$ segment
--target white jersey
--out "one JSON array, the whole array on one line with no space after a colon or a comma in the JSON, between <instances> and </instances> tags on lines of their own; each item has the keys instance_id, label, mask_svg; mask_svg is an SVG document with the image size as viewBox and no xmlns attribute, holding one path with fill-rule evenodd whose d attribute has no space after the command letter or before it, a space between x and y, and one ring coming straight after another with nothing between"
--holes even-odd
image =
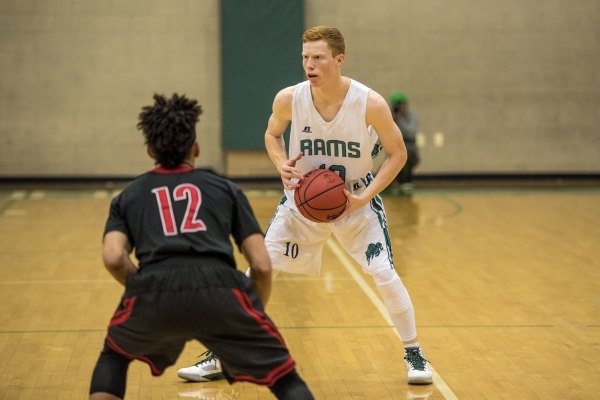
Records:
<instances>
[{"instance_id":1,"label":"white jersey","mask_svg":"<svg viewBox=\"0 0 600 400\"><path fill-rule=\"evenodd\" d=\"M280 204L265 234L265 243L274 269L295 273L320 274L322 248L332 233L355 260L362 265L364 272L374 275L384 270L393 269L392 252L384 208L380 197L376 196L367 204L340 220L332 223L318 223L310 221L302 216L294 204L294 190L284 190L286 195ZM359 195L372 181L372 156L381 149L375 130L370 126L366 126L366 111L369 88L351 79L350 86L339 112L332 121L326 122L317 111L312 100L310 85L308 81L296 85L292 102L292 119L289 149L291 157L303 152L303 157L295 163L303 175L310 170L321 168L337 172L345 180L348 191Z\"/></svg>"},{"instance_id":2,"label":"white jersey","mask_svg":"<svg viewBox=\"0 0 600 400\"><path fill-rule=\"evenodd\" d=\"M309 80L296 85L292 103L292 119L290 136L289 151L290 156L303 152L303 157L296 163L296 167L304 174L314 169L329 169L338 173L345 181L349 190L353 192L359 188L354 186L353 182L365 177L373 167L372 154L374 148L379 149L377 134L373 128L366 125L366 109L368 94L370 89L357 81L351 80L351 84L341 107L334 119L328 122L323 119L313 104Z\"/></svg>"}]
</instances>

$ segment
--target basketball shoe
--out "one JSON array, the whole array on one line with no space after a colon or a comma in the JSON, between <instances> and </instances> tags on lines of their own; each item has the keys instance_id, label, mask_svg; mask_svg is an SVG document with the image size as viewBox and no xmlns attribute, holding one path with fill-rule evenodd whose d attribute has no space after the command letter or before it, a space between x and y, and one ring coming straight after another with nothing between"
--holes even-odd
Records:
<instances>
[{"instance_id":1,"label":"basketball shoe","mask_svg":"<svg viewBox=\"0 0 600 400\"><path fill-rule=\"evenodd\" d=\"M221 363L218 357L210 351L206 351L200 355L200 357L206 355L204 359L190 367L179 369L177 373L178 377L189 381L200 382L204 382L221 379L225 379L222 372Z\"/></svg>"},{"instance_id":2,"label":"basketball shoe","mask_svg":"<svg viewBox=\"0 0 600 400\"><path fill-rule=\"evenodd\" d=\"M420 347L409 347L404 349L405 351L404 361L407 369L408 377L408 384L432 384L432 371L428 368L426 360Z\"/></svg>"}]
</instances>

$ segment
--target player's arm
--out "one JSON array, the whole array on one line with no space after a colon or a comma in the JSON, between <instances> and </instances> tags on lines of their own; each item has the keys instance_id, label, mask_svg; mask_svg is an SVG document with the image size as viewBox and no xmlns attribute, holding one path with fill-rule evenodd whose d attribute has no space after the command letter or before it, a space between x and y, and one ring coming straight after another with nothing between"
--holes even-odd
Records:
<instances>
[{"instance_id":1,"label":"player's arm","mask_svg":"<svg viewBox=\"0 0 600 400\"><path fill-rule=\"evenodd\" d=\"M384 149L388 156L381 166L375 178L363 192L359 195L353 195L346 191L346 195L348 199L348 204L345 210L338 218L338 220L368 203L374 197L389 185L395 178L406 162L407 158L406 148L400 131L393 119L389 108L384 98L376 92L370 91L367 99L366 120L367 126L371 125L375 130Z\"/></svg>"},{"instance_id":2,"label":"player's arm","mask_svg":"<svg viewBox=\"0 0 600 400\"><path fill-rule=\"evenodd\" d=\"M132 252L132 248L126 235L119 231L111 231L106 233L103 240L103 247L102 256L105 267L116 280L123 285L125 285L125 281L128 276L137 272L137 268L130 259L130 253Z\"/></svg>"},{"instance_id":3,"label":"player's arm","mask_svg":"<svg viewBox=\"0 0 600 400\"><path fill-rule=\"evenodd\" d=\"M394 121L389 108L384 98L376 92L370 91L367 104L366 121L367 125L371 125L377 133L384 150L387 154L387 158L382 165L375 178L366 189L364 193L371 199L385 188L393 181L407 161L407 153L404 141L401 133L398 127Z\"/></svg>"},{"instance_id":4,"label":"player's arm","mask_svg":"<svg viewBox=\"0 0 600 400\"><path fill-rule=\"evenodd\" d=\"M265 145L270 158L280 173L283 184L286 189L293 189L299 185L290 181L293 177L299 179L302 177L299 170L295 168L296 161L302 157L302 152L289 159L287 153L284 140L283 135L292 118L292 100L295 87L289 87L280 91L276 96L273 103L272 111L265 134Z\"/></svg>"},{"instance_id":5,"label":"player's arm","mask_svg":"<svg viewBox=\"0 0 600 400\"><path fill-rule=\"evenodd\" d=\"M263 234L255 233L245 238L241 244L241 251L249 264L250 278L253 282L256 291L264 306L266 305L270 296L271 288L271 261L265 246Z\"/></svg>"}]
</instances>

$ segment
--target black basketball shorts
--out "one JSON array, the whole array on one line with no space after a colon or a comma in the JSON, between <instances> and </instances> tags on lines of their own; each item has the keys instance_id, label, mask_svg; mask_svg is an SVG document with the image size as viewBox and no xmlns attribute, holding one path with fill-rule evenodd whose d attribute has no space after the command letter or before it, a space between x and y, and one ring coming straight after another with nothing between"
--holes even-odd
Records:
<instances>
[{"instance_id":1,"label":"black basketball shorts","mask_svg":"<svg viewBox=\"0 0 600 400\"><path fill-rule=\"evenodd\" d=\"M160 376L167 367L175 363L187 341L196 339L220 358L224 374L230 382L239 381L248 381L263 385L270 386L283 376L295 369L295 362L291 357L282 337L274 324L265 313L262 303L256 294L248 277L220 261L205 260L184 263L173 261L166 265L145 267L127 279L125 293L109 324L106 343L112 349L126 357L147 362L154 376Z\"/></svg>"}]
</instances>

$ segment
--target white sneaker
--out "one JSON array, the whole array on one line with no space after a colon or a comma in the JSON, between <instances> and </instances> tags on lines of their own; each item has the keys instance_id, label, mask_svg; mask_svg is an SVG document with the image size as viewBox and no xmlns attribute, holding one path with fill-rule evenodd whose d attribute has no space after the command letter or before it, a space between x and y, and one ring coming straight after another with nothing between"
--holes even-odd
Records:
<instances>
[{"instance_id":1,"label":"white sneaker","mask_svg":"<svg viewBox=\"0 0 600 400\"><path fill-rule=\"evenodd\" d=\"M408 374L408 384L432 384L432 371L428 368L426 360L420 347L410 347L405 349L405 354L404 359Z\"/></svg>"},{"instance_id":2,"label":"white sneaker","mask_svg":"<svg viewBox=\"0 0 600 400\"><path fill-rule=\"evenodd\" d=\"M200 356L207 355L204 359L190 367L179 369L177 373L178 377L189 381L200 382L206 382L220 379L224 379L224 375L222 373L221 363L218 357L210 351L206 351Z\"/></svg>"}]
</instances>

